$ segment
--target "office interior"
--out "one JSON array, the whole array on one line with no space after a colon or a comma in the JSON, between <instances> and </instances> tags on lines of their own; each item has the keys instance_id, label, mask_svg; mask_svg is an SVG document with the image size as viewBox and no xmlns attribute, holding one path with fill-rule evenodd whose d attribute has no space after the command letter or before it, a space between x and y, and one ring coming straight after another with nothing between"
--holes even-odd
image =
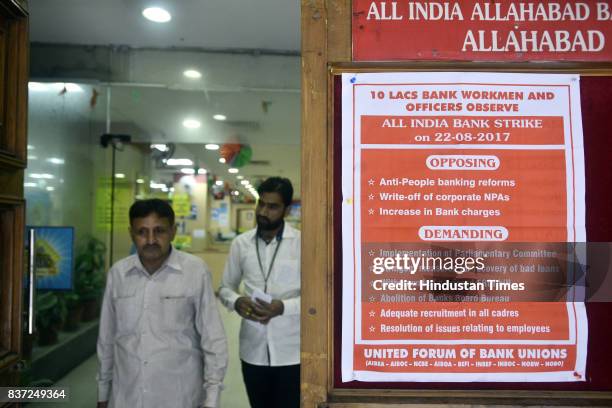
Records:
<instances>
[{"instance_id":1,"label":"office interior","mask_svg":"<svg viewBox=\"0 0 612 408\"><path fill-rule=\"evenodd\" d=\"M235 236L256 226L254 214L258 183L271 176L289 177L295 188L294 204L287 221L300 229L300 39L299 2L259 1L188 2L178 1L156 2L168 12L168 17L143 13L151 5L141 1L52 1L30 2L30 77L29 81L27 167L25 172L26 224L34 228L65 227L73 233L73 274L71 288L37 290L37 335L23 335L26 366L21 377L24 385L61 385L70 387L71 399L60 406L89 407L96 403L96 369L95 346L104 275L112 263L134 252L128 232L128 208L134 200L157 197L171 202L176 212L178 231L174 246L202 258L210 266L215 290L219 285L229 247ZM230 361L221 407L248 407L238 356L239 317L219 305L230 345ZM37 254L37 264L44 270L47 261Z\"/></svg>"}]
</instances>

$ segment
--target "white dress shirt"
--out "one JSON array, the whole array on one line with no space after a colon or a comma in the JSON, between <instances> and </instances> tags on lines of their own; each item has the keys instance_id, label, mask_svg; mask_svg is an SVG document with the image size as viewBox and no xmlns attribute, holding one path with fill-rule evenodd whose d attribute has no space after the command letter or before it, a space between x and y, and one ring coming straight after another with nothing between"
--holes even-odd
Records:
<instances>
[{"instance_id":1,"label":"white dress shirt","mask_svg":"<svg viewBox=\"0 0 612 408\"><path fill-rule=\"evenodd\" d=\"M227 343L211 284L211 276L205 263L195 256L173 249L164 265L152 275L145 270L136 254L119 261L109 270L103 303L97 348L100 366L97 378L99 401L109 401L109 406L117 408L168 408L217 407L227 364Z\"/></svg>"},{"instance_id":2,"label":"white dress shirt","mask_svg":"<svg viewBox=\"0 0 612 408\"><path fill-rule=\"evenodd\" d=\"M266 293L283 302L284 310L282 315L272 318L267 325L243 319L240 331L240 359L250 364L264 366L282 366L300 364L300 270L301 236L299 231L285 223L281 240L275 238L268 244L256 235L256 228L244 233L233 240L225 269L219 295L222 302L229 310L234 310L235 301L241 296L251 296L256 287L262 291L267 287ZM278 250L266 285L256 252L256 238L258 241L262 269L267 273L278 245ZM244 282L244 294L239 294L240 282Z\"/></svg>"}]
</instances>

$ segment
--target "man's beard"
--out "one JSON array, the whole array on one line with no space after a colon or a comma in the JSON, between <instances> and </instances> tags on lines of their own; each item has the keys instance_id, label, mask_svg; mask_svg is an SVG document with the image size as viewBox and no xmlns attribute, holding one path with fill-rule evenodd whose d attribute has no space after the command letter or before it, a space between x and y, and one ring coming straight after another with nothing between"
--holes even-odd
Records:
<instances>
[{"instance_id":1,"label":"man's beard","mask_svg":"<svg viewBox=\"0 0 612 408\"><path fill-rule=\"evenodd\" d=\"M266 217L257 215L259 216L255 217L257 218L257 224L259 229L268 231L277 229L281 226L283 222L282 218L273 223Z\"/></svg>"}]
</instances>

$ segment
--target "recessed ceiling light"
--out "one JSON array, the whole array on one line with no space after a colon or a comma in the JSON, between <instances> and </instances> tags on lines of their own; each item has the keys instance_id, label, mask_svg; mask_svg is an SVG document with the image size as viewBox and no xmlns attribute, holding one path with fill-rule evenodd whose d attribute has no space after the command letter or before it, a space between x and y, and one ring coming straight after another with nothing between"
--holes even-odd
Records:
<instances>
[{"instance_id":1,"label":"recessed ceiling light","mask_svg":"<svg viewBox=\"0 0 612 408\"><path fill-rule=\"evenodd\" d=\"M222 157L218 159L219 163L226 163L226 159Z\"/></svg>"},{"instance_id":2,"label":"recessed ceiling light","mask_svg":"<svg viewBox=\"0 0 612 408\"><path fill-rule=\"evenodd\" d=\"M32 145L27 144L29 145L27 145L27 150L33 150L36 148Z\"/></svg>"},{"instance_id":3,"label":"recessed ceiling light","mask_svg":"<svg viewBox=\"0 0 612 408\"><path fill-rule=\"evenodd\" d=\"M182 124L183 124L183 126L189 129L196 129L200 127L201 126L201 122L197 120L193 119L185 119Z\"/></svg>"},{"instance_id":4,"label":"recessed ceiling light","mask_svg":"<svg viewBox=\"0 0 612 408\"><path fill-rule=\"evenodd\" d=\"M235 174L239 172L239 169L235 168L229 168L228 171L230 173Z\"/></svg>"},{"instance_id":5,"label":"recessed ceiling light","mask_svg":"<svg viewBox=\"0 0 612 408\"><path fill-rule=\"evenodd\" d=\"M207 174L207 170L202 168L199 168L197 174L201 175L206 174Z\"/></svg>"},{"instance_id":6,"label":"recessed ceiling light","mask_svg":"<svg viewBox=\"0 0 612 408\"><path fill-rule=\"evenodd\" d=\"M166 164L170 166L180 165L181 166L191 166L193 165L193 161L189 159L184 158L180 158L172 159L173 158L166 160Z\"/></svg>"},{"instance_id":7,"label":"recessed ceiling light","mask_svg":"<svg viewBox=\"0 0 612 408\"><path fill-rule=\"evenodd\" d=\"M202 76L200 72L196 70L190 69L185 71L184 70L183 75L186 77L192 79L198 79Z\"/></svg>"},{"instance_id":8,"label":"recessed ceiling light","mask_svg":"<svg viewBox=\"0 0 612 408\"><path fill-rule=\"evenodd\" d=\"M180 172L184 174L190 174L188 175L195 174L195 169L191 168L184 168L180 169Z\"/></svg>"},{"instance_id":9,"label":"recessed ceiling light","mask_svg":"<svg viewBox=\"0 0 612 408\"><path fill-rule=\"evenodd\" d=\"M210 143L212 144L207 144L205 145L205 149L210 150L217 150L219 149L219 145L218 144L214 144Z\"/></svg>"},{"instance_id":10,"label":"recessed ceiling light","mask_svg":"<svg viewBox=\"0 0 612 408\"><path fill-rule=\"evenodd\" d=\"M215 114L214 116L213 114L213 119L220 121L224 121L228 118L224 115L220 114Z\"/></svg>"},{"instance_id":11,"label":"recessed ceiling light","mask_svg":"<svg viewBox=\"0 0 612 408\"><path fill-rule=\"evenodd\" d=\"M119 179L123 179L125 178L125 174L121 173L116 173L115 176L115 178Z\"/></svg>"},{"instance_id":12,"label":"recessed ceiling light","mask_svg":"<svg viewBox=\"0 0 612 408\"><path fill-rule=\"evenodd\" d=\"M59 164L57 165L63 164L65 163L64 159L63 159L52 157L47 159L47 162L49 162L53 164Z\"/></svg>"},{"instance_id":13,"label":"recessed ceiling light","mask_svg":"<svg viewBox=\"0 0 612 408\"><path fill-rule=\"evenodd\" d=\"M142 11L142 15L149 20L154 22L161 23L165 23L171 21L171 14L166 10L162 8L158 7L150 7L146 8Z\"/></svg>"},{"instance_id":14,"label":"recessed ceiling light","mask_svg":"<svg viewBox=\"0 0 612 408\"><path fill-rule=\"evenodd\" d=\"M236 190L232 192L233 195L238 196L240 194L239 191Z\"/></svg>"},{"instance_id":15,"label":"recessed ceiling light","mask_svg":"<svg viewBox=\"0 0 612 408\"><path fill-rule=\"evenodd\" d=\"M217 180L215 183L216 185L221 186L225 183L221 180Z\"/></svg>"}]
</instances>

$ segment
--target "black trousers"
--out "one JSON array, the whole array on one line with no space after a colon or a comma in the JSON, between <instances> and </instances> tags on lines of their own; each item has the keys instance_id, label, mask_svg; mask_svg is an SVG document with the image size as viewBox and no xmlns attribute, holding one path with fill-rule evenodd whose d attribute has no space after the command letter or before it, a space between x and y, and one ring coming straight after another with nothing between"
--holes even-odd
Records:
<instances>
[{"instance_id":1,"label":"black trousers","mask_svg":"<svg viewBox=\"0 0 612 408\"><path fill-rule=\"evenodd\" d=\"M251 408L299 408L300 404L300 365L282 366L273 367L252 365L242 361L242 372Z\"/></svg>"}]
</instances>

